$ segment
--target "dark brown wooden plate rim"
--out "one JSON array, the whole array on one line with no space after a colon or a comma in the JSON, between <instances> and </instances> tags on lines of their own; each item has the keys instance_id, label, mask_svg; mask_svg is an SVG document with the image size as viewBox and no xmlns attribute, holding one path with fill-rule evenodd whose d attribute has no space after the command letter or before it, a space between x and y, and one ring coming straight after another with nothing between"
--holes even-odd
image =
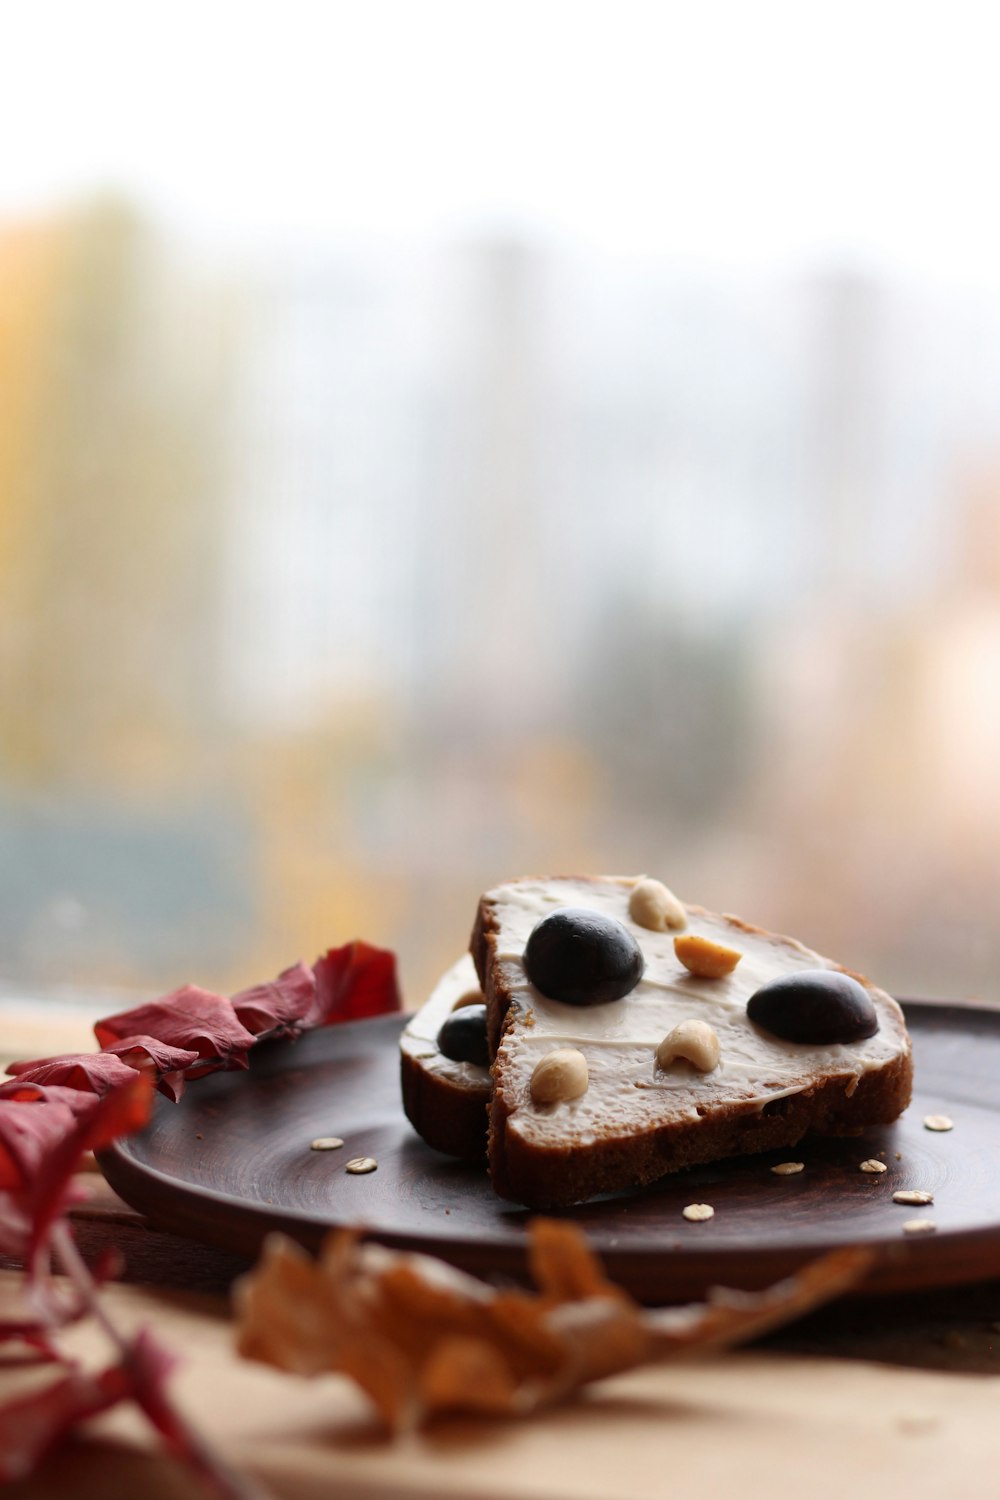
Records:
<instances>
[{"instance_id":1,"label":"dark brown wooden plate rim","mask_svg":"<svg viewBox=\"0 0 1000 1500\"><path fill-rule=\"evenodd\" d=\"M127 1203L150 1218L156 1226L252 1258L268 1234L279 1230L315 1250L333 1229L347 1226L333 1218L323 1223L307 1211L255 1203L210 1187L180 1180L135 1157L128 1140L122 1140L97 1154L105 1178ZM662 1246L633 1244L620 1251L600 1247L607 1272L642 1300L652 1302L696 1296L715 1283L752 1289L769 1285L826 1251L843 1246L819 1235L805 1234L791 1249L766 1245L708 1248L695 1244L671 1250L665 1262ZM880 1295L960 1285L1000 1276L1000 1222L986 1227L869 1244L874 1259L858 1295ZM483 1276L523 1279L527 1272L525 1246L500 1243L450 1227L439 1233L370 1231L379 1242L392 1248L433 1254ZM981 1017L1000 1029L1000 1006L979 1002L910 998L900 1001L910 1018L954 1024L956 1012ZM393 1016L347 1024L342 1031L382 1029L394 1048L405 1017ZM157 1107L174 1108L165 1100L157 1100Z\"/></svg>"}]
</instances>

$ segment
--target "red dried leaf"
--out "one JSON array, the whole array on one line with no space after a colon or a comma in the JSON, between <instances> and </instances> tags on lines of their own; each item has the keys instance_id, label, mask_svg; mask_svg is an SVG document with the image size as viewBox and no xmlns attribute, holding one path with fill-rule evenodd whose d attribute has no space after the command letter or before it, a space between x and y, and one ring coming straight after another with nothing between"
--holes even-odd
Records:
<instances>
[{"instance_id":1,"label":"red dried leaf","mask_svg":"<svg viewBox=\"0 0 1000 1500\"><path fill-rule=\"evenodd\" d=\"M114 1054L129 1066L137 1071L150 1073L156 1080L156 1088L176 1103L183 1091L186 1072L198 1062L199 1055L196 1051L172 1046L154 1037L139 1035L126 1038L105 1048L104 1055Z\"/></svg>"},{"instance_id":2,"label":"red dried leaf","mask_svg":"<svg viewBox=\"0 0 1000 1500\"><path fill-rule=\"evenodd\" d=\"M178 1362L176 1356L162 1346L148 1330L143 1328L132 1338L125 1351L124 1363L130 1374L133 1395L161 1433L173 1440L172 1426L176 1420L170 1407L165 1387L166 1379Z\"/></svg>"},{"instance_id":3,"label":"red dried leaf","mask_svg":"<svg viewBox=\"0 0 1000 1500\"><path fill-rule=\"evenodd\" d=\"M315 1027L375 1016L398 1010L401 1006L394 953L370 945L361 941L355 941L338 948L332 948L315 963L316 1000L305 1021L306 1027Z\"/></svg>"},{"instance_id":4,"label":"red dried leaf","mask_svg":"<svg viewBox=\"0 0 1000 1500\"><path fill-rule=\"evenodd\" d=\"M0 1342L18 1342L28 1344L38 1358L66 1362L55 1341L58 1333L89 1315L93 1310L92 1294L109 1280L121 1274L123 1267L121 1253L109 1245L101 1251L90 1271L91 1286L85 1294L77 1287L49 1282L43 1286L35 1285L22 1300L23 1315L0 1319ZM10 1195L0 1194L0 1200Z\"/></svg>"},{"instance_id":5,"label":"red dried leaf","mask_svg":"<svg viewBox=\"0 0 1000 1500\"><path fill-rule=\"evenodd\" d=\"M156 1037L140 1034L128 1036L105 1047L101 1055L116 1055L137 1071L167 1073L186 1069L198 1061L199 1053L192 1048L183 1048L167 1043Z\"/></svg>"},{"instance_id":6,"label":"red dried leaf","mask_svg":"<svg viewBox=\"0 0 1000 1500\"><path fill-rule=\"evenodd\" d=\"M32 1222L30 1214L19 1193L0 1189L0 1254L14 1260L22 1260L31 1241Z\"/></svg>"},{"instance_id":7,"label":"red dried leaf","mask_svg":"<svg viewBox=\"0 0 1000 1500\"><path fill-rule=\"evenodd\" d=\"M119 1137L133 1133L144 1125L149 1117L153 1088L152 1081L147 1075L134 1073L129 1082L100 1098L94 1110L78 1119L73 1130L46 1159L40 1179L32 1188L32 1255L43 1245L54 1220L64 1211L72 1178L81 1157L86 1151L98 1151Z\"/></svg>"},{"instance_id":8,"label":"red dried leaf","mask_svg":"<svg viewBox=\"0 0 1000 1500\"><path fill-rule=\"evenodd\" d=\"M80 1121L76 1133L68 1144L76 1146L79 1154L89 1151L98 1151L115 1140L141 1129L148 1121L152 1099L152 1081L147 1075L138 1074L122 1087L102 1098L97 1107Z\"/></svg>"},{"instance_id":9,"label":"red dried leaf","mask_svg":"<svg viewBox=\"0 0 1000 1500\"><path fill-rule=\"evenodd\" d=\"M22 1320L12 1319L0 1320L0 1344L12 1342L29 1345L32 1350L31 1363L38 1363L60 1359L52 1342L53 1327L47 1319L27 1318ZM67 1317L58 1326L63 1328L87 1315L91 1308L77 1305Z\"/></svg>"},{"instance_id":10,"label":"red dried leaf","mask_svg":"<svg viewBox=\"0 0 1000 1500\"><path fill-rule=\"evenodd\" d=\"M196 1052L202 1064L188 1069L187 1077L194 1078L220 1067L247 1067L247 1053L256 1038L241 1024L228 998L192 985L187 985L160 999L98 1021L95 1025L95 1034L102 1048L136 1036L154 1038L171 1046Z\"/></svg>"},{"instance_id":11,"label":"red dried leaf","mask_svg":"<svg viewBox=\"0 0 1000 1500\"><path fill-rule=\"evenodd\" d=\"M62 1103L47 1103L34 1108L26 1108L23 1103L6 1100L0 1102L0 1189L21 1192L37 1178L47 1160L76 1127L76 1116Z\"/></svg>"},{"instance_id":12,"label":"red dried leaf","mask_svg":"<svg viewBox=\"0 0 1000 1500\"><path fill-rule=\"evenodd\" d=\"M0 1084L0 1101L27 1103L61 1103L77 1115L90 1113L96 1101L96 1095L87 1090L61 1085L44 1084L17 1076Z\"/></svg>"},{"instance_id":13,"label":"red dried leaf","mask_svg":"<svg viewBox=\"0 0 1000 1500\"><path fill-rule=\"evenodd\" d=\"M149 1077L127 1069L128 1081L102 1096L84 1094L91 1107L75 1113L61 1102L0 1101L0 1237L5 1253L33 1258L43 1245L53 1222L73 1200L72 1178L81 1156L141 1127L148 1118L153 1083Z\"/></svg>"},{"instance_id":14,"label":"red dried leaf","mask_svg":"<svg viewBox=\"0 0 1000 1500\"><path fill-rule=\"evenodd\" d=\"M94 1376L76 1371L25 1397L8 1403L0 1409L0 1482L14 1482L29 1476L41 1458L45 1456L71 1428L81 1421L105 1410L132 1393L132 1379L125 1366L115 1365Z\"/></svg>"},{"instance_id":15,"label":"red dried leaf","mask_svg":"<svg viewBox=\"0 0 1000 1500\"><path fill-rule=\"evenodd\" d=\"M57 1102L29 1104L5 1099L0 1104L0 1253L19 1259L26 1255L32 1242L35 1213L34 1195L45 1176L49 1161L58 1153L63 1142L72 1135L77 1127L77 1117L66 1105ZM91 1103L91 1111L97 1104L96 1095L80 1095Z\"/></svg>"},{"instance_id":16,"label":"red dried leaf","mask_svg":"<svg viewBox=\"0 0 1000 1500\"><path fill-rule=\"evenodd\" d=\"M316 997L316 981L313 971L305 963L300 962L285 970L273 981L250 987L233 996L231 1003L240 1022L257 1037L296 1033L301 1030L305 1016L313 1008Z\"/></svg>"},{"instance_id":17,"label":"red dried leaf","mask_svg":"<svg viewBox=\"0 0 1000 1500\"><path fill-rule=\"evenodd\" d=\"M95 1052L15 1062L6 1070L20 1082L60 1086L101 1095L130 1081L137 1069L112 1052Z\"/></svg>"},{"instance_id":18,"label":"red dried leaf","mask_svg":"<svg viewBox=\"0 0 1000 1500\"><path fill-rule=\"evenodd\" d=\"M175 1356L161 1346L146 1329L141 1329L131 1343L128 1354L128 1362L133 1378L135 1398L154 1426L179 1456L199 1467L202 1462L202 1454L191 1451L191 1432L170 1403L165 1386L166 1378L177 1363Z\"/></svg>"},{"instance_id":19,"label":"red dried leaf","mask_svg":"<svg viewBox=\"0 0 1000 1500\"><path fill-rule=\"evenodd\" d=\"M165 1380L175 1362L144 1330L123 1348L121 1362L93 1375L76 1370L40 1390L0 1407L0 1482L12 1482L29 1476L39 1461L76 1425L124 1399L136 1399L162 1431L167 1427L166 1419L172 1415L164 1388ZM174 1441L174 1431L165 1431L169 1440Z\"/></svg>"}]
</instances>

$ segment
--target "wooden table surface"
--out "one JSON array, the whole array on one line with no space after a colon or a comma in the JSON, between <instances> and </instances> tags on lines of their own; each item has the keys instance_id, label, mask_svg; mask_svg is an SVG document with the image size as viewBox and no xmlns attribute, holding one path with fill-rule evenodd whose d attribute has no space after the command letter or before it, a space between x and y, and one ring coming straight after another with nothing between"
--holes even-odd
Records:
<instances>
[{"instance_id":1,"label":"wooden table surface","mask_svg":"<svg viewBox=\"0 0 1000 1500\"><path fill-rule=\"evenodd\" d=\"M125 1279L105 1292L126 1325L147 1324L183 1360L174 1380L180 1404L213 1438L228 1459L287 1500L321 1496L381 1500L463 1495L471 1500L698 1500L730 1494L761 1500L807 1485L811 1500L882 1497L891 1488L913 1500L996 1500L1000 1467L1000 1279L969 1288L835 1306L752 1348L709 1362L639 1371L608 1380L565 1407L517 1424L454 1419L406 1440L387 1440L362 1398L346 1380L333 1376L307 1382L236 1359L226 1292L245 1264L235 1257L155 1230L90 1173L91 1200L74 1213L77 1237L88 1258L110 1241L126 1254ZM77 1500L196 1500L191 1478L160 1453L138 1415L123 1407L94 1422L30 1481L7 1488L11 1500L38 1500L71 1495ZM73 1333L82 1355L94 1354L100 1336L89 1326ZM18 1272L0 1269L0 1307L16 1288ZM24 1374L0 1367L0 1399Z\"/></svg>"}]
</instances>

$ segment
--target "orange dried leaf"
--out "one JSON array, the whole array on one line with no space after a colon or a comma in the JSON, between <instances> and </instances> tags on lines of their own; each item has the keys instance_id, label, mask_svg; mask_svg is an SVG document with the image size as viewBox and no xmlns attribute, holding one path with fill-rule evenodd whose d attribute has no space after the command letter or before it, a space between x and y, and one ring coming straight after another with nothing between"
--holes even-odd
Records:
<instances>
[{"instance_id":1,"label":"orange dried leaf","mask_svg":"<svg viewBox=\"0 0 1000 1500\"><path fill-rule=\"evenodd\" d=\"M557 1220L539 1219L533 1222L529 1248L529 1264L532 1278L542 1294L557 1301L577 1300L597 1296L609 1296L628 1301L624 1293L606 1278L599 1261L590 1248L583 1234L570 1222Z\"/></svg>"},{"instance_id":2,"label":"orange dried leaf","mask_svg":"<svg viewBox=\"0 0 1000 1500\"><path fill-rule=\"evenodd\" d=\"M518 1386L516 1377L500 1352L485 1339L459 1336L446 1338L434 1347L420 1370L417 1395L420 1405L425 1412L463 1411L506 1416L514 1409Z\"/></svg>"},{"instance_id":3,"label":"orange dried leaf","mask_svg":"<svg viewBox=\"0 0 1000 1500\"><path fill-rule=\"evenodd\" d=\"M713 1288L706 1303L685 1307L648 1311L646 1316L662 1350L669 1350L667 1357L680 1357L686 1352L704 1354L748 1341L789 1322L857 1285L871 1264L872 1252L859 1248L848 1248L827 1254L806 1265L801 1271L761 1292L753 1293Z\"/></svg>"},{"instance_id":4,"label":"orange dried leaf","mask_svg":"<svg viewBox=\"0 0 1000 1500\"><path fill-rule=\"evenodd\" d=\"M859 1278L871 1260L865 1251L844 1251L824 1258L781 1285L759 1294L718 1292L702 1306L646 1311L605 1278L581 1231L570 1223L538 1220L530 1228L530 1257L539 1292L497 1291L437 1260L360 1242L352 1232L332 1236L316 1263L292 1242L272 1236L260 1265L237 1285L238 1347L243 1355L304 1375L336 1370L354 1380L369 1396L390 1428L400 1428L444 1411L515 1416L562 1398L593 1381L643 1364L718 1349L755 1336L839 1293Z\"/></svg>"}]
</instances>

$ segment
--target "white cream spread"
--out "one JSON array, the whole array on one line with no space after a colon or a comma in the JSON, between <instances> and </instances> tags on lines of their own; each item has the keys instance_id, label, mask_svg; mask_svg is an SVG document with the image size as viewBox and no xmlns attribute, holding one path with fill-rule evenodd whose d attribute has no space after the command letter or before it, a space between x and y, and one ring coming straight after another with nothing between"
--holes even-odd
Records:
<instances>
[{"instance_id":1,"label":"white cream spread","mask_svg":"<svg viewBox=\"0 0 1000 1500\"><path fill-rule=\"evenodd\" d=\"M809 1089L818 1079L841 1078L848 1094L867 1071L880 1068L907 1051L909 1045L900 1009L886 993L868 985L880 1026L871 1038L851 1044L819 1045L786 1042L760 1031L746 1016L746 1001L765 983L800 970L838 966L787 938L742 928L737 921L689 906L687 931L738 949L743 956L732 973L721 979L697 979L683 968L672 947L675 933L650 931L630 920L627 902L634 878L606 877L592 881L566 879L509 883L488 893L498 920L497 957L517 1021L502 1041L498 1063L502 1066L508 1103L516 1109L506 1127L541 1144L549 1137L582 1145L635 1127L638 1111L644 1129L666 1121L696 1121L706 1108L736 1103L761 1110L769 1103ZM564 906L591 908L619 920L636 938L645 958L645 971L637 987L621 1000L585 1008L546 999L527 979L522 956L530 932L543 917ZM542 1055L558 1045L578 1048L587 1059L591 1082L584 1096L552 1107L533 1104L528 1090L531 1073ZM720 1045L720 1063L711 1073L698 1073L682 1061L663 1071L655 1063L656 1047L669 1031L686 1019L702 1019L714 1029Z\"/></svg>"},{"instance_id":2,"label":"white cream spread","mask_svg":"<svg viewBox=\"0 0 1000 1500\"><path fill-rule=\"evenodd\" d=\"M423 1006L412 1016L401 1035L400 1046L428 1072L462 1086L490 1089L490 1074L488 1068L446 1058L437 1047L437 1033L460 999L470 992L479 991L479 983L471 955L465 955L445 972Z\"/></svg>"}]
</instances>

